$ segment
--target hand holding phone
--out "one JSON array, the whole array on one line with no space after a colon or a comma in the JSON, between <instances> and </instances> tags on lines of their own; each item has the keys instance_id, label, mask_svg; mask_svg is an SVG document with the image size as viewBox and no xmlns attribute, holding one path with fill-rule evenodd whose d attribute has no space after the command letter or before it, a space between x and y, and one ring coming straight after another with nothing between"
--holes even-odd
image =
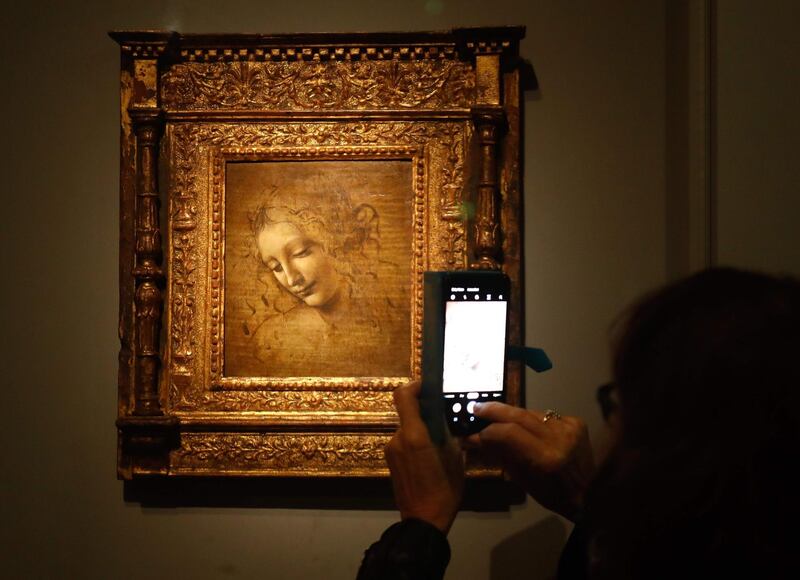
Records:
<instances>
[{"instance_id":1,"label":"hand holding phone","mask_svg":"<svg viewBox=\"0 0 800 580\"><path fill-rule=\"evenodd\" d=\"M433 440L440 444L444 439L442 416L453 435L464 436L479 431L489 423L473 414L476 402L489 401L504 402L508 306L510 286L508 278L500 272L467 271L425 272L422 411Z\"/></svg>"},{"instance_id":2,"label":"hand holding phone","mask_svg":"<svg viewBox=\"0 0 800 580\"><path fill-rule=\"evenodd\" d=\"M456 441L451 439L442 445L434 445L420 416L419 395L421 385L417 382L395 388L394 400L401 425L386 448L386 459L391 472L395 499L403 519L412 518L427 521L446 534L452 524L462 499L464 483L464 462L462 452Z\"/></svg>"},{"instance_id":3,"label":"hand holding phone","mask_svg":"<svg viewBox=\"0 0 800 580\"><path fill-rule=\"evenodd\" d=\"M557 419L545 421L545 413L502 404L486 403L477 408L476 413L490 421L490 425L479 433L469 437L464 443L480 449L488 456L495 459L512 478L543 506L573 521L581 510L584 496L595 473L593 454L585 422L576 417L559 415Z\"/></svg>"}]
</instances>

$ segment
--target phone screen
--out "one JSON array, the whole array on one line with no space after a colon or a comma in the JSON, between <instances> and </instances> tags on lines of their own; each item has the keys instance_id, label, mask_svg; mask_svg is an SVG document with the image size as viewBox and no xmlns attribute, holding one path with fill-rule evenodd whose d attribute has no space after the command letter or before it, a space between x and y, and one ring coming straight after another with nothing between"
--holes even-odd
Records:
<instances>
[{"instance_id":1,"label":"phone screen","mask_svg":"<svg viewBox=\"0 0 800 580\"><path fill-rule=\"evenodd\" d=\"M442 390L446 393L463 393L477 391L503 391L503 369L505 361L506 335L506 311L507 303L502 295L497 296L473 294L454 295L445 304L444 351L444 371L442 379Z\"/></svg>"},{"instance_id":2,"label":"phone screen","mask_svg":"<svg viewBox=\"0 0 800 580\"><path fill-rule=\"evenodd\" d=\"M460 393L498 393L503 391L506 339L507 296L496 288L452 285L446 289L443 374L442 390L445 394Z\"/></svg>"},{"instance_id":3,"label":"phone screen","mask_svg":"<svg viewBox=\"0 0 800 580\"><path fill-rule=\"evenodd\" d=\"M475 404L484 401L505 401L506 334L508 307L508 278L500 274L473 274L466 272L451 275L442 289L444 308L444 336L442 368L442 394L444 398L446 420L452 432L458 435L467 435L483 428L487 423L474 415Z\"/></svg>"}]
</instances>

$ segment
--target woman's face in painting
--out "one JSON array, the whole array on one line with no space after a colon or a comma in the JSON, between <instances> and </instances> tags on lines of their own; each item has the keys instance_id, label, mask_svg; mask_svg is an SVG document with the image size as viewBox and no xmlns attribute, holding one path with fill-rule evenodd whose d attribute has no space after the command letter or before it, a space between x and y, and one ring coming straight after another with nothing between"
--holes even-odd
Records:
<instances>
[{"instance_id":1,"label":"woman's face in painting","mask_svg":"<svg viewBox=\"0 0 800 580\"><path fill-rule=\"evenodd\" d=\"M320 308L331 305L338 296L340 289L340 277L334 266L334 260L327 254L319 243L307 237L299 228L288 222L275 222L262 229L256 240L261 259L271 270L279 283L309 306Z\"/></svg>"}]
</instances>

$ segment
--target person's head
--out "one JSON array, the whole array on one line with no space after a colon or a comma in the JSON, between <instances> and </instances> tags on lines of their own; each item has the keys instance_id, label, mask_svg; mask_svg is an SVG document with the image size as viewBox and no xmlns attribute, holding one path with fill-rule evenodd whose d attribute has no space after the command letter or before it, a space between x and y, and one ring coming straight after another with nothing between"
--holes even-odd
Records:
<instances>
[{"instance_id":1,"label":"person's head","mask_svg":"<svg viewBox=\"0 0 800 580\"><path fill-rule=\"evenodd\" d=\"M749 422L764 425L771 423L786 410L780 405L796 395L793 387L800 376L794 357L800 350L800 283L790 278L778 278L756 273L721 268L707 270L678 282L645 298L631 309L616 344L613 363L614 380L621 406L622 435L627 445L652 448L670 444L689 430L705 427L720 445L745 435L737 427L746 411ZM701 421L712 410L714 421ZM719 426L730 428L730 432L722 433ZM747 435L746 440L751 445L755 440Z\"/></svg>"},{"instance_id":2,"label":"person's head","mask_svg":"<svg viewBox=\"0 0 800 580\"><path fill-rule=\"evenodd\" d=\"M694 557L711 564L723 560L753 562L754 554L766 554L782 542L779 531L787 509L797 515L797 477L789 467L796 461L800 432L800 367L796 360L800 352L800 282L730 269L712 269L684 279L646 297L629 311L616 345L613 363L615 385L620 406L618 441L587 500L587 512L612 571L605 577L633 577L657 561L688 562Z\"/></svg>"},{"instance_id":3,"label":"person's head","mask_svg":"<svg viewBox=\"0 0 800 580\"><path fill-rule=\"evenodd\" d=\"M303 203L292 207L270 203L259 206L252 219L251 224L257 258L272 274L279 285L308 306L325 309L334 306L343 293L351 291L358 282L356 278L365 270L358 265L366 261L363 249L370 243L377 244L377 214L371 206L363 204L353 208L347 195L340 194L332 197L324 204Z\"/></svg>"}]
</instances>

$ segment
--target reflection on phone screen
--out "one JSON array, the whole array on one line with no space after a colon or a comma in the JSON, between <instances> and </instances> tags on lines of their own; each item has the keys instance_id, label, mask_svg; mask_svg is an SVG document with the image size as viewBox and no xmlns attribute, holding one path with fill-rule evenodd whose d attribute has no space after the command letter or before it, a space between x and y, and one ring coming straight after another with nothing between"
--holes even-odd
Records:
<instances>
[{"instance_id":1,"label":"reflection on phone screen","mask_svg":"<svg viewBox=\"0 0 800 580\"><path fill-rule=\"evenodd\" d=\"M486 300L485 295L475 299L471 295L468 300L447 301L445 307L445 323L443 389L444 393L502 391L503 387L506 320L507 302Z\"/></svg>"}]
</instances>

